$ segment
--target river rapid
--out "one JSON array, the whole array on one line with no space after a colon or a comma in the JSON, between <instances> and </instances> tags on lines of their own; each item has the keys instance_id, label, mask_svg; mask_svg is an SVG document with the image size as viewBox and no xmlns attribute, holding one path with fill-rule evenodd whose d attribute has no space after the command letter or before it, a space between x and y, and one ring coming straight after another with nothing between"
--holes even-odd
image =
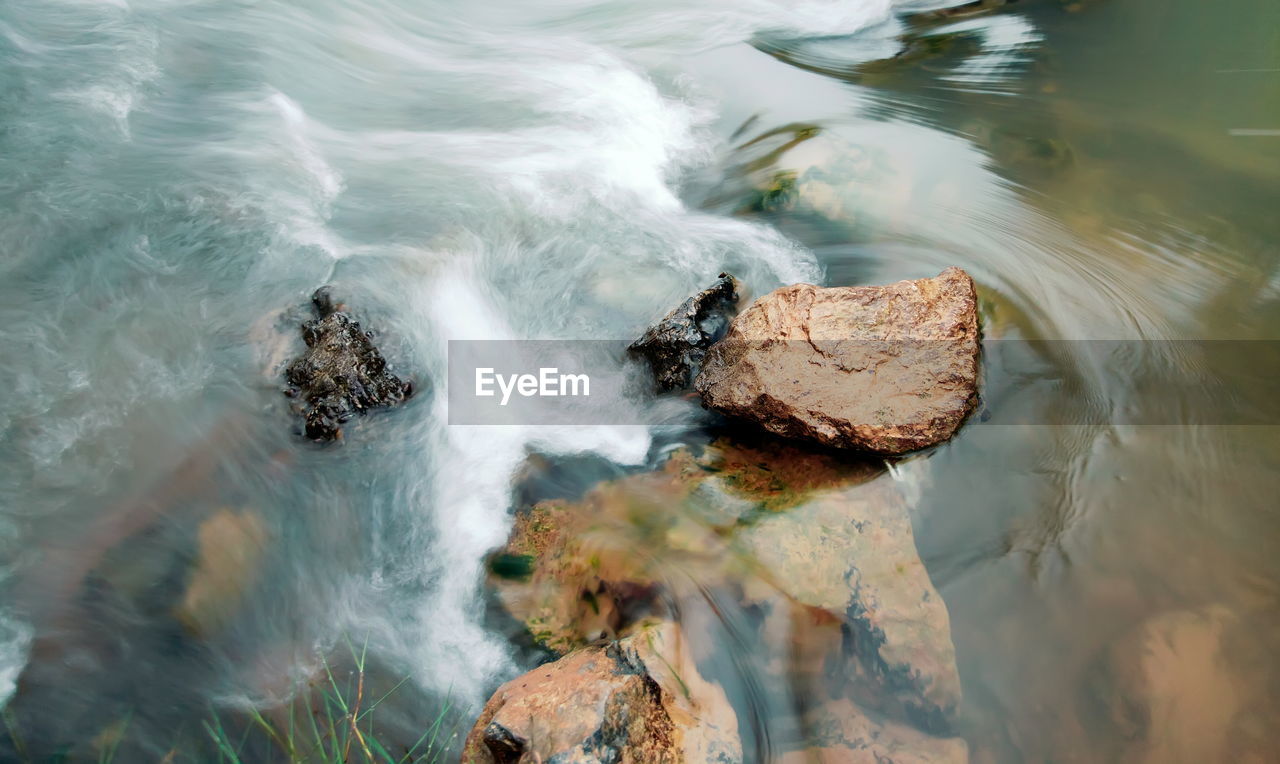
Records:
<instances>
[{"instance_id":1,"label":"river rapid","mask_svg":"<svg viewBox=\"0 0 1280 764\"><path fill-rule=\"evenodd\" d=\"M215 758L201 720L279 704L304 688L322 660L365 644L385 677L408 677L387 710L390 730L418 730L447 702L463 735L493 687L534 665L484 591L485 559L511 529L514 478L534 452L574 486L652 466L675 445L705 441L713 419L691 402L628 400L656 425L449 427L444 387L448 340L625 340L727 269L757 296L785 283L876 284L964 267L979 285L986 373L982 408L951 444L893 465L888 476L909 500L917 547L949 613L965 701L956 729L977 761L1133 759L1109 702L1118 664L1142 659L1113 649L1156 617L1181 613L1226 626L1211 661L1177 643L1163 673L1206 694L1233 723L1193 713L1210 736L1229 728L1241 754L1275 751L1280 649L1280 419L1272 402L1280 325L1280 12L1265 0L1208 5L1190 0L1020 0L993 13L940 15L928 0L583 0L453 3L425 0L10 0L0 6L0 407L0 697L34 749L96 758L107 729L122 761ZM422 391L403 406L356 424L331 448L300 439L279 377L312 290L327 283L361 315L396 370ZM790 729L777 700L759 695L749 653L720 661L750 760L769 761ZM173 619L191 572L225 546L248 545L212 578L236 590L236 607L191 624ZM1169 387L1210 374L1228 381L1256 415ZM729 638L740 626L714 602L691 620L715 613Z\"/></svg>"}]
</instances>

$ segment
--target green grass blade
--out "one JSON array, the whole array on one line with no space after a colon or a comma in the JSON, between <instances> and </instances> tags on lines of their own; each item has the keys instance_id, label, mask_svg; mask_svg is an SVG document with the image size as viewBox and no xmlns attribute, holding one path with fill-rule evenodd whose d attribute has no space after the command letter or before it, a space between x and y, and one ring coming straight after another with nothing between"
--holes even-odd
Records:
<instances>
[{"instance_id":1,"label":"green grass blade","mask_svg":"<svg viewBox=\"0 0 1280 764\"><path fill-rule=\"evenodd\" d=\"M401 680L387 692L357 716L357 721L367 716L380 704L389 697L411 678L407 676Z\"/></svg>"},{"instance_id":2,"label":"green grass blade","mask_svg":"<svg viewBox=\"0 0 1280 764\"><path fill-rule=\"evenodd\" d=\"M118 731L114 734L114 739L108 751L101 752L99 760L103 764L109 764L113 761L119 746L130 725L133 711L131 709L126 715L123 720Z\"/></svg>"},{"instance_id":3,"label":"green grass blade","mask_svg":"<svg viewBox=\"0 0 1280 764\"><path fill-rule=\"evenodd\" d=\"M317 724L316 719L317 712L310 702L308 702L307 715L313 735L314 741L314 745L311 751L305 759L309 759L311 754L321 749L324 743L324 739Z\"/></svg>"},{"instance_id":4,"label":"green grass blade","mask_svg":"<svg viewBox=\"0 0 1280 764\"><path fill-rule=\"evenodd\" d=\"M400 763L405 764L411 761L415 762L420 761L422 757L433 751L441 727L451 708L451 702L446 698L444 706L433 723L414 744L405 755ZM431 738L424 753L417 758L413 758L416 751L429 736Z\"/></svg>"},{"instance_id":5,"label":"green grass blade","mask_svg":"<svg viewBox=\"0 0 1280 764\"><path fill-rule=\"evenodd\" d=\"M371 750L379 755L386 764L396 764L395 760L375 738L367 737L366 741Z\"/></svg>"},{"instance_id":6,"label":"green grass blade","mask_svg":"<svg viewBox=\"0 0 1280 764\"><path fill-rule=\"evenodd\" d=\"M324 661L325 671L334 693L336 700L344 714L348 713L348 709L329 666L327 661Z\"/></svg>"},{"instance_id":7,"label":"green grass blade","mask_svg":"<svg viewBox=\"0 0 1280 764\"><path fill-rule=\"evenodd\" d=\"M252 721L259 727L290 757L291 761L297 761L297 756L291 740L284 739L271 723L266 720L256 708L252 708L250 712Z\"/></svg>"},{"instance_id":8,"label":"green grass blade","mask_svg":"<svg viewBox=\"0 0 1280 764\"><path fill-rule=\"evenodd\" d=\"M229 744L229 741L225 741L225 734L222 734L220 723L218 723L218 729L216 733L206 720L202 725L213 741L222 755L224 759L234 764L242 764L238 756Z\"/></svg>"}]
</instances>

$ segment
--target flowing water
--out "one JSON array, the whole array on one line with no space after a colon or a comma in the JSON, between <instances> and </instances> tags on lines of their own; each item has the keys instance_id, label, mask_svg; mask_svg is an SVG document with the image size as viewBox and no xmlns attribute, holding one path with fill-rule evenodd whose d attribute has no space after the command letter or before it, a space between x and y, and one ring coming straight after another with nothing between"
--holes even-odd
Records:
<instances>
[{"instance_id":1,"label":"flowing water","mask_svg":"<svg viewBox=\"0 0 1280 764\"><path fill-rule=\"evenodd\" d=\"M707 419L692 406L664 411L666 427L449 427L443 394L447 340L461 339L624 339L727 269L757 294L796 280L837 286L923 277L958 264L978 281L987 347L983 411L950 444L896 466L890 477L910 500L917 547L949 612L965 698L957 728L976 761L1163 758L1183 740L1172 732L1144 748L1111 710L1127 662L1154 661L1166 684L1212 701L1182 713L1198 742L1223 738L1239 760L1277 750L1280 633L1280 444L1274 414L1247 425L1215 405L1191 407L1163 383L1212 371L1252 401L1271 397L1280 320L1280 13L1271 0L1023 0L987 14L922 14L940 5L919 0L582 0L466 4L416 0L9 0L0 7L0 327L0 693L29 750L95 757L110 729L121 761L214 757L201 720L282 701L353 637L392 675L411 679L387 708L405 729L420 728L449 697L464 729L491 688L533 664L486 609L483 560L510 530L513 476L532 451L562 463L571 484L654 464L672 444L704 440ZM397 369L427 393L350 429L341 446L322 448L299 439L278 378L310 291L328 282L358 310ZM750 760L768 760L790 733L783 702L761 694L750 649L724 639L709 670L731 691ZM1112 652L1152 619L1174 614L1207 621L1213 649L1175 638L1165 658ZM689 610L689 623L723 615L706 633L742 631L730 609ZM1065 340L1026 358L997 340ZM191 593L191 569L211 568L203 595Z\"/></svg>"}]
</instances>

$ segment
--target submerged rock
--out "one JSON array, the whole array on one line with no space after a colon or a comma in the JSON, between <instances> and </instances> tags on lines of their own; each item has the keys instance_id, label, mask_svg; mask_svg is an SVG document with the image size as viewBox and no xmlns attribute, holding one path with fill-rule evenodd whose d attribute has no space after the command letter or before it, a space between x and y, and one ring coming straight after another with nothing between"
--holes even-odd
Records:
<instances>
[{"instance_id":1,"label":"submerged rock","mask_svg":"<svg viewBox=\"0 0 1280 764\"><path fill-rule=\"evenodd\" d=\"M615 636L622 616L615 604L620 593L635 597L638 589L651 582L640 561L608 546L611 540L607 533L593 539L587 515L573 511L572 505L559 501L540 503L517 517L509 542L490 564L498 596L506 610L526 627L534 642L561 655L603 636ZM615 581L628 581L628 591L619 592ZM602 563L611 562L607 570Z\"/></svg>"},{"instance_id":2,"label":"submerged rock","mask_svg":"<svg viewBox=\"0 0 1280 764\"><path fill-rule=\"evenodd\" d=\"M685 448L672 453L661 469L598 484L578 501L544 500L519 512L507 543L491 560L492 584L506 611L526 626L535 643L560 654L602 638L615 636L625 626L645 617L668 617L662 603L672 595L668 588L678 583L715 585L736 573L738 563L728 545L735 532L748 527L760 517L801 505L815 494L868 480L882 471L873 464L843 462L829 455L811 453L785 443L765 443L753 446L721 439L698 455ZM662 574L670 565L688 571L690 576L673 579Z\"/></svg>"},{"instance_id":3,"label":"submerged rock","mask_svg":"<svg viewBox=\"0 0 1280 764\"><path fill-rule=\"evenodd\" d=\"M839 665L844 675L865 677L869 701L930 731L946 732L962 698L947 607L933 585L917 551L905 501L892 481L880 480L846 489L822 492L790 511L765 517L739 533L735 540L756 561L768 586L748 589L748 597L766 603L775 589L809 610L815 634L806 641L818 645L814 673ZM823 629L828 634L826 649L821 648Z\"/></svg>"},{"instance_id":4,"label":"submerged rock","mask_svg":"<svg viewBox=\"0 0 1280 764\"><path fill-rule=\"evenodd\" d=\"M722 272L715 283L685 301L656 324L648 328L642 336L628 347L629 352L646 360L652 369L658 390L664 392L687 388L701 366L707 350L723 333L736 310L738 298L738 281L728 274Z\"/></svg>"},{"instance_id":5,"label":"submerged rock","mask_svg":"<svg viewBox=\"0 0 1280 764\"><path fill-rule=\"evenodd\" d=\"M762 134L740 147L742 182L747 187L728 191L728 196L744 196L747 202L736 210L740 214L767 215L772 222L785 226L809 223L867 234L873 233L883 224L900 216L915 190L905 185L888 155L874 145L856 145L814 125L800 124Z\"/></svg>"},{"instance_id":6,"label":"submerged rock","mask_svg":"<svg viewBox=\"0 0 1280 764\"><path fill-rule=\"evenodd\" d=\"M852 460L832 452L816 453L779 440L750 444L722 439L700 451L685 448L674 451L660 469L601 483L577 501L545 500L520 512L508 543L496 557L491 582L502 605L543 646L563 655L601 638L622 636L647 619L685 619L711 593L768 616L759 636L776 682L801 682L817 691L839 675L858 687L860 704L931 732L946 733L962 698L947 610L916 551L907 504L894 481L885 479L883 465Z\"/></svg>"},{"instance_id":7,"label":"submerged rock","mask_svg":"<svg viewBox=\"0 0 1280 764\"><path fill-rule=\"evenodd\" d=\"M950 438L976 402L979 345L975 290L971 277L953 266L936 277L879 286L820 288L805 283L781 288L757 300L733 321L725 338L710 348L695 384L705 406L753 422L774 434L816 441L824 445L894 455L930 446Z\"/></svg>"},{"instance_id":8,"label":"submerged rock","mask_svg":"<svg viewBox=\"0 0 1280 764\"><path fill-rule=\"evenodd\" d=\"M670 508L682 505L692 486L677 475L679 460L672 459L663 470L600 484L576 503L554 500L540 502L518 514L508 542L490 567L497 574L492 582L505 609L525 626L536 643L561 655L599 639L616 637L623 627L650 616L663 616L659 594L660 567L678 556L685 564L697 565L698 559L671 547L670 534L681 529ZM636 544L665 553L657 555L635 555ZM649 519L643 526L632 522L640 515Z\"/></svg>"},{"instance_id":9,"label":"submerged rock","mask_svg":"<svg viewBox=\"0 0 1280 764\"><path fill-rule=\"evenodd\" d=\"M886 720L877 720L846 699L825 704L805 715L808 736L817 743L808 749L787 753L777 759L778 764L963 764L969 760L967 744L961 738L937 738L901 724Z\"/></svg>"},{"instance_id":10,"label":"submerged rock","mask_svg":"<svg viewBox=\"0 0 1280 764\"><path fill-rule=\"evenodd\" d=\"M340 438L342 425L353 417L374 408L399 404L412 394L412 385L393 374L368 333L344 310L345 305L333 303L330 288L322 286L311 298L320 318L302 323L302 335L308 350L289 365L284 374L289 385L285 395L299 400L298 410L304 416L306 436L319 442Z\"/></svg>"},{"instance_id":11,"label":"submerged rock","mask_svg":"<svg viewBox=\"0 0 1280 764\"><path fill-rule=\"evenodd\" d=\"M1103 673L1112 689L1108 702L1111 720L1125 745L1116 760L1140 762L1265 761L1274 757L1276 741L1274 694L1267 689L1273 673L1258 669L1274 656L1267 648L1251 648L1237 636L1255 626L1227 605L1217 604L1198 609L1167 612L1153 617L1113 643L1106 654Z\"/></svg>"},{"instance_id":12,"label":"submerged rock","mask_svg":"<svg viewBox=\"0 0 1280 764\"><path fill-rule=\"evenodd\" d=\"M722 689L699 676L676 626L667 624L646 628L624 640L581 649L502 685L487 703L464 744L463 764L506 764L560 761L577 763L644 764L650 762L702 762L727 764L743 760L735 714Z\"/></svg>"},{"instance_id":13,"label":"submerged rock","mask_svg":"<svg viewBox=\"0 0 1280 764\"><path fill-rule=\"evenodd\" d=\"M181 603L174 609L174 615L193 634L208 636L218 631L229 622L260 569L267 541L267 529L262 517L250 508L240 512L223 507L201 523L198 532L198 555Z\"/></svg>"}]
</instances>

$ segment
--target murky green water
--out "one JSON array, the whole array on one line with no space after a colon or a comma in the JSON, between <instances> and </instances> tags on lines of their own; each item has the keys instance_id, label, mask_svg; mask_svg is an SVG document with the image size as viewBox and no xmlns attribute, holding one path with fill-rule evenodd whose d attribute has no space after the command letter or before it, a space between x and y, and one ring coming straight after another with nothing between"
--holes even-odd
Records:
<instances>
[{"instance_id":1,"label":"murky green water","mask_svg":"<svg viewBox=\"0 0 1280 764\"><path fill-rule=\"evenodd\" d=\"M492 688L538 660L490 605L483 558L506 538L514 507L655 465L672 446L710 439L693 406L670 428L447 428L442 397L429 394L352 429L341 449L319 449L297 438L276 378L309 291L332 281L377 329L390 359L425 390L444 379L445 339L624 339L728 267L758 294L794 280L839 285L918 278L958 264L978 281L985 342L984 410L951 443L875 478L904 497L921 557L948 610L964 698L955 727L975 761L1267 761L1279 746L1280 440L1275 425L1221 426L1221 411L1185 408L1161 383L1207 367L1259 399L1273 390L1265 348L1280 338L1280 7L1262 0L1209 4L1183 0L1020 1L986 14L886 18L876 3L611 3L461 8L438 2L19 2L0 9L0 381L8 392L0 407L0 686L29 758L93 759L119 739L118 761L217 758L203 723L217 715L237 734L249 727L247 711L306 695L326 659L346 678L352 642L369 647L371 688L402 684L383 709L387 739L412 744L449 696L462 731ZM681 619L736 708L749 761L766 760L801 742L793 692L764 680L770 648L751 609L692 583L679 597ZM626 529L674 581L698 566L642 528ZM1003 339L1070 340L1035 358L1001 350ZM529 451L551 465L544 483L511 487ZM250 742L245 761L282 757L267 739ZM1157 340L1208 340L1184 358ZM0 754L22 760L11 736Z\"/></svg>"},{"instance_id":2,"label":"murky green water","mask_svg":"<svg viewBox=\"0 0 1280 764\"><path fill-rule=\"evenodd\" d=\"M755 87L730 82L742 117L764 109L738 142L783 129L766 147L783 153L751 167L747 182L766 189L796 177L795 191L754 213L815 248L831 283L880 282L957 262L975 275L985 305L985 338L1274 340L1277 334L1280 144L1280 45L1276 8L1266 3L1020 3L993 15L941 20L915 26L907 56L858 65L856 48L838 39L769 45L768 53L802 73L746 51L712 54L735 78L748 71ZM929 481L914 515L921 552L950 610L966 697L963 731L977 760L1265 760L1275 751L1275 652L1280 634L1277 605L1277 430L1271 426L973 426L929 460ZM1171 697L1143 727L1116 710L1123 689L1116 664L1140 659L1116 647L1151 620L1190 610L1206 622L1216 606L1228 613L1220 652L1189 637L1169 637L1168 656L1143 653ZM1165 406L1157 357L1109 363L1092 394L1123 423L1126 411ZM1222 342L1221 352L1180 363L1207 364L1264 396L1275 390L1273 376L1251 377L1263 347ZM1063 399L1031 373L985 395L988 409L1010 406L1032 394L1032 421L1050 421ZM1046 364L1089 373L1090 343L1063 343L1063 355ZM1171 408L1167 423L1194 421L1206 411ZM817 174L834 154L842 173ZM741 202L712 192L720 210ZM806 187L820 202L805 205ZM766 156L752 146L741 157Z\"/></svg>"}]
</instances>

